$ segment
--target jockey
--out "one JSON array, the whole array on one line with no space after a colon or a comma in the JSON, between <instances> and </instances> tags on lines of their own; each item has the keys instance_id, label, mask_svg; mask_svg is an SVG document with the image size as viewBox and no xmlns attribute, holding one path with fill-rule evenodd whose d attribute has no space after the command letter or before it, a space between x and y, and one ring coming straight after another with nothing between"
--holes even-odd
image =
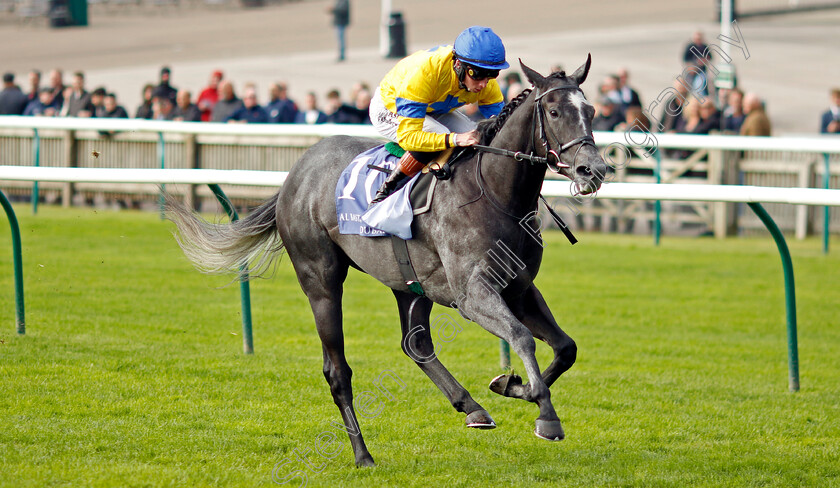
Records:
<instances>
[{"instance_id":1,"label":"jockey","mask_svg":"<svg viewBox=\"0 0 840 488\"><path fill-rule=\"evenodd\" d=\"M387 179L371 202L371 206L385 199L444 150L456 146L471 146L479 142L475 123L462 113L453 111L466 104L477 103L482 115L487 118L498 115L504 105L502 93L495 79L501 70L510 67L505 60L505 48L500 38L489 27L473 26L463 31L457 38L453 46L442 46L412 54L400 61L384 78L374 93L370 108L370 118L375 128L385 137L398 143L406 151L396 168Z\"/></svg>"}]
</instances>

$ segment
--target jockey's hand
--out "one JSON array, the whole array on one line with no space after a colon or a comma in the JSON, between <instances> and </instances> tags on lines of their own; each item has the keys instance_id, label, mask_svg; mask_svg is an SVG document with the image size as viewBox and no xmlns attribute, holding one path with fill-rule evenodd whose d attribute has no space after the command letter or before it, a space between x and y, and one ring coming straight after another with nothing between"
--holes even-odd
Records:
<instances>
[{"instance_id":1,"label":"jockey's hand","mask_svg":"<svg viewBox=\"0 0 840 488\"><path fill-rule=\"evenodd\" d=\"M479 137L477 130L475 130L465 133L460 133L456 134L455 139L456 145L460 147L477 145L480 142Z\"/></svg>"}]
</instances>

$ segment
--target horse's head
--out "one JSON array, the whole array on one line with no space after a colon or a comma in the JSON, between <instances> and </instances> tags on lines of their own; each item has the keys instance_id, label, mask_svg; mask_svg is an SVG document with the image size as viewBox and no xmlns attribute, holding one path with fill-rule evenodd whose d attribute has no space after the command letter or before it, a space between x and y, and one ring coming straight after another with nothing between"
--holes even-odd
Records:
<instances>
[{"instance_id":1,"label":"horse's head","mask_svg":"<svg viewBox=\"0 0 840 488\"><path fill-rule=\"evenodd\" d=\"M594 115L594 108L586 99L580 87L587 77L591 63L591 55L586 62L571 75L567 77L564 72L557 72L545 77L520 62L523 71L528 79L535 87L535 144L544 146L549 160L549 168L573 180L577 191L581 194L591 194L599 189L608 171L608 167L599 153L592 138L592 122Z\"/></svg>"}]
</instances>

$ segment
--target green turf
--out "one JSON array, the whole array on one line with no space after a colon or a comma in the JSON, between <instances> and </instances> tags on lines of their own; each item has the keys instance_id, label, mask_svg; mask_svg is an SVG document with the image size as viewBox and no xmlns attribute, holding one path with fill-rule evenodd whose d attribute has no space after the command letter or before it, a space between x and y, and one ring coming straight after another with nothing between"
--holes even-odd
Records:
<instances>
[{"instance_id":1,"label":"green turf","mask_svg":"<svg viewBox=\"0 0 840 488\"><path fill-rule=\"evenodd\" d=\"M840 486L840 243L834 240L832 254L823 257L818 239L791 243L797 283L802 392L788 393L782 270L774 243L768 238L718 240L665 237L657 249L648 237L584 234L573 248L558 234L550 233L539 285L560 322L579 345L578 363L551 388L568 439L554 444L532 435L536 406L492 394L486 385L498 372L498 340L476 325L458 318L463 329L451 342L441 343L440 358L499 423L495 431L465 429L462 418L403 352L391 293L368 277L352 272L345 293L346 343L356 391L380 392L373 384L384 371L394 372L406 385L385 381L393 400L379 393L380 411L359 421L377 468L355 469L345 433L323 451L341 450L330 460L315 452L339 417L321 372L321 351L308 306L285 258L273 279L252 282L255 355L243 356L238 285L223 287L229 279L200 275L185 261L170 234L171 226L155 214L41 207L34 218L28 206L17 206L23 234L27 335L15 335L10 237L7 224L0 225L0 471L0 487L271 486L274 466L277 478L305 486L731 486ZM550 353L543 344L537 350L544 367ZM312 469L295 460L296 451L307 457Z\"/></svg>"}]
</instances>

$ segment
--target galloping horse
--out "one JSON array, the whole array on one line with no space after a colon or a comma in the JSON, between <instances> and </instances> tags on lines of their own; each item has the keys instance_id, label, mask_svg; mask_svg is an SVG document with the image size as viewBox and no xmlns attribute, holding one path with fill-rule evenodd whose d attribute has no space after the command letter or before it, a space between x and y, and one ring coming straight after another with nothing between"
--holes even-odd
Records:
<instances>
[{"instance_id":1,"label":"galloping horse","mask_svg":"<svg viewBox=\"0 0 840 488\"><path fill-rule=\"evenodd\" d=\"M178 240L188 257L205 272L238 272L244 263L250 263L252 273L264 272L285 247L301 285L310 303L323 349L323 373L342 416L359 466L375 464L358 429L353 403L351 369L345 359L341 301L344 282L350 266L369 274L391 289L397 300L403 336L403 349L446 396L455 409L465 414L468 427L495 428L494 421L434 355L429 323L433 303L457 307L462 314L510 344L524 364L529 382L523 385L517 376L502 375L493 380L489 388L500 394L536 403L540 409L534 434L544 439L561 440L565 435L551 401L549 387L576 361L576 343L560 329L534 282L541 263L543 245L521 221L535 210L547 168L568 177L582 195L597 191L608 169L592 141L591 122L595 111L578 86L588 77L590 57L570 77L559 71L545 77L522 64L523 71L533 86L507 105L499 116L479 124L483 142L496 152L474 152L453 166L451 180L437 185L431 212L416 217L413 226L414 238L406 243L426 296L413 294L402 277L389 239L339 234L334 195L338 177L356 155L381 143L375 140L342 136L328 138L311 147L294 166L278 193L243 219L229 224L212 224L198 218L192 211L170 198L167 212L180 231ZM535 356L535 337L553 348L554 359L541 375ZM488 250L505 248L495 254L496 270L484 260Z\"/></svg>"}]
</instances>

